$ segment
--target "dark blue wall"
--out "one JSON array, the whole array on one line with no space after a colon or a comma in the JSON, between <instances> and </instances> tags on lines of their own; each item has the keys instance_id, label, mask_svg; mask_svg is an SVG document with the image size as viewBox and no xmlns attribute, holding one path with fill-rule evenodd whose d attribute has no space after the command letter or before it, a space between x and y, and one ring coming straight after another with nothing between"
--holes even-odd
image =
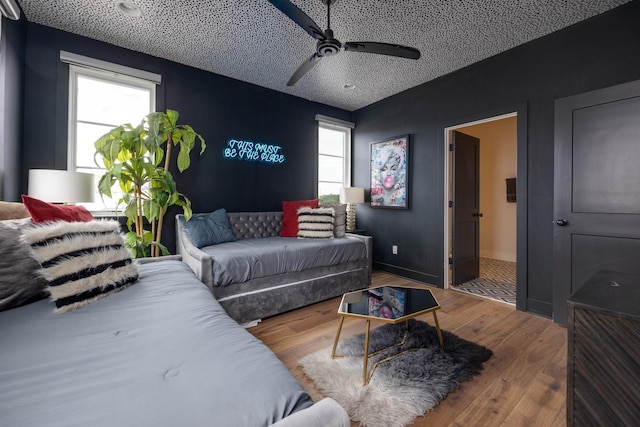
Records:
<instances>
[{"instance_id":1,"label":"dark blue wall","mask_svg":"<svg viewBox=\"0 0 640 427\"><path fill-rule=\"evenodd\" d=\"M27 169L35 167L66 168L67 68L58 61L60 49L162 74L163 81L158 94L158 107L180 110L182 122L190 124L206 138L209 147L203 158L193 158L192 168L176 178L182 191L192 199L196 213L224 207L231 211L279 209L281 200L315 196L316 130L315 113L355 121L353 158L354 185L369 188L369 144L396 135L411 133L411 208L407 210L387 210L358 205L358 225L374 236L374 259L380 268L442 286L443 246L444 128L511 111L519 111L519 144L524 143L526 150L519 153L519 182L525 182L524 192L518 189L519 207L525 207L524 228L519 228L519 258L524 253L526 272L526 310L551 315L552 289L553 152L554 100L563 97L640 78L640 2L635 1L576 25L354 112L344 111L88 39L33 24L27 24L24 112L24 159L21 171L25 182L11 192L25 191ZM221 149L231 137L283 145L288 159L286 165L278 166L222 160ZM165 240L173 246L173 219L169 215ZM391 244L400 246L399 255L391 255Z\"/></svg>"},{"instance_id":2,"label":"dark blue wall","mask_svg":"<svg viewBox=\"0 0 640 427\"><path fill-rule=\"evenodd\" d=\"M354 185L369 188L369 144L396 135L410 133L412 137L411 156L411 209L406 211L374 209L364 205L358 206L358 227L368 230L374 237L374 260L378 268L443 286L444 246L444 128L517 110L519 114L519 146L524 143L526 150L518 153L518 181L529 182L523 189L518 188L518 204L525 203L524 226L518 229L518 255L524 257L518 268L528 268L523 272L527 283L525 299L527 310L551 315L552 293L554 102L558 98L634 80L640 79L640 2L633 2L606 13L379 102L353 113L356 124L354 143ZM390 247L395 244L399 246L399 255L392 255Z\"/></svg>"},{"instance_id":3,"label":"dark blue wall","mask_svg":"<svg viewBox=\"0 0 640 427\"><path fill-rule=\"evenodd\" d=\"M59 60L61 50L162 74L162 83L158 89L158 110L170 108L180 112L180 123L189 124L205 138L208 147L201 158L193 151L191 167L182 174L172 169L180 191L192 200L194 212L206 212L223 207L230 211L248 211L281 210L281 200L309 199L315 196L316 190L317 113L351 121L351 113L165 60L131 51L29 22L27 30L25 81L24 176L30 168L66 168L67 134L68 67ZM275 165L226 159L222 157L223 149L230 138L281 145L286 158L285 164ZM173 250L173 211L165 218L164 241Z\"/></svg>"},{"instance_id":4,"label":"dark blue wall","mask_svg":"<svg viewBox=\"0 0 640 427\"><path fill-rule=\"evenodd\" d=\"M19 21L13 21L2 17L2 33L0 51L0 87L2 95L0 99L0 200L11 201L16 201L20 200L21 174L20 168L22 155L21 144L22 136L23 102L23 82L26 21L23 15Z\"/></svg>"}]
</instances>

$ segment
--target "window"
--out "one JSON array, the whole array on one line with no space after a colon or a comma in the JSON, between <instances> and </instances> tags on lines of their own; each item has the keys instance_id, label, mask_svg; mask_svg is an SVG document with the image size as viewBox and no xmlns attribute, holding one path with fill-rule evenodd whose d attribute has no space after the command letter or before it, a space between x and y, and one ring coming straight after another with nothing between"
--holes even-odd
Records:
<instances>
[{"instance_id":1,"label":"window","mask_svg":"<svg viewBox=\"0 0 640 427\"><path fill-rule=\"evenodd\" d=\"M134 126L138 125L146 115L155 110L155 96L156 82L144 78L134 77L120 72L124 67L92 60L107 69L87 68L84 64L76 66L77 61L65 61L61 52L61 59L66 62L76 62L70 64L68 151L68 169L73 171L93 173L96 177L95 203L84 204L90 211L114 211L119 197L119 188L113 187L113 199L101 199L97 189L97 182L104 172L102 165L96 165L94 158L94 142L113 128L125 123L130 123ZM90 58L64 53L73 57L91 61Z\"/></svg>"},{"instance_id":2,"label":"window","mask_svg":"<svg viewBox=\"0 0 640 427\"><path fill-rule=\"evenodd\" d=\"M353 124L328 118L317 118L319 122L318 131L318 196L321 203L339 203L340 188L350 186L351 180L351 131Z\"/></svg>"}]
</instances>

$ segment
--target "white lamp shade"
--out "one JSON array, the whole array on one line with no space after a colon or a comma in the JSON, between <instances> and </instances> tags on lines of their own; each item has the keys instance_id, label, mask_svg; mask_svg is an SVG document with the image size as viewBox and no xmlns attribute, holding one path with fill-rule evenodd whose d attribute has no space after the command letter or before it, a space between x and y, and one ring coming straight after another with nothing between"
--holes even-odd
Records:
<instances>
[{"instance_id":1,"label":"white lamp shade","mask_svg":"<svg viewBox=\"0 0 640 427\"><path fill-rule=\"evenodd\" d=\"M93 174L61 170L39 169L29 169L28 188L28 195L41 200L52 203L69 203L92 202L94 199L95 185Z\"/></svg>"},{"instance_id":2,"label":"white lamp shade","mask_svg":"<svg viewBox=\"0 0 640 427\"><path fill-rule=\"evenodd\" d=\"M340 191L340 203L364 203L364 189L359 187L343 187Z\"/></svg>"}]
</instances>

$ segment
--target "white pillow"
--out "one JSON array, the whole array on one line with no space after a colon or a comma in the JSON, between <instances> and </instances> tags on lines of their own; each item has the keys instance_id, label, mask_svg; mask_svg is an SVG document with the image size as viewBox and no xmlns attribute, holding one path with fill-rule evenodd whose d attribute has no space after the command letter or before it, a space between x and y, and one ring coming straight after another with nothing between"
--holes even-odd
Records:
<instances>
[{"instance_id":1,"label":"white pillow","mask_svg":"<svg viewBox=\"0 0 640 427\"><path fill-rule=\"evenodd\" d=\"M330 239L334 238L333 224L334 222L334 208L318 208L302 207L298 209L298 232L297 237L303 239Z\"/></svg>"}]
</instances>

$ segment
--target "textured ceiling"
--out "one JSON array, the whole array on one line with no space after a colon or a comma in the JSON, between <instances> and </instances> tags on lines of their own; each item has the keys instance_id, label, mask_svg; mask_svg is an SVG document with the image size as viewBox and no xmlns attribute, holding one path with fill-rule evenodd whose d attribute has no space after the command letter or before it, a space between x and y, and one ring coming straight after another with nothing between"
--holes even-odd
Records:
<instances>
[{"instance_id":1,"label":"textured ceiling","mask_svg":"<svg viewBox=\"0 0 640 427\"><path fill-rule=\"evenodd\" d=\"M116 9L115 0L17 0L29 21L77 34L315 101L349 110L355 110L395 94L623 4L630 0L341 0L331 8L331 27L339 41L371 41L402 44L418 48L423 56L417 61L364 53L344 52L325 58L293 87L286 87L287 81L301 63L315 52L315 40L266 0L132 0L143 11L140 17L127 16ZM292 0L296 5L316 22L320 28L326 29L326 7L321 0ZM345 91L344 84L355 84L355 89Z\"/></svg>"}]
</instances>

